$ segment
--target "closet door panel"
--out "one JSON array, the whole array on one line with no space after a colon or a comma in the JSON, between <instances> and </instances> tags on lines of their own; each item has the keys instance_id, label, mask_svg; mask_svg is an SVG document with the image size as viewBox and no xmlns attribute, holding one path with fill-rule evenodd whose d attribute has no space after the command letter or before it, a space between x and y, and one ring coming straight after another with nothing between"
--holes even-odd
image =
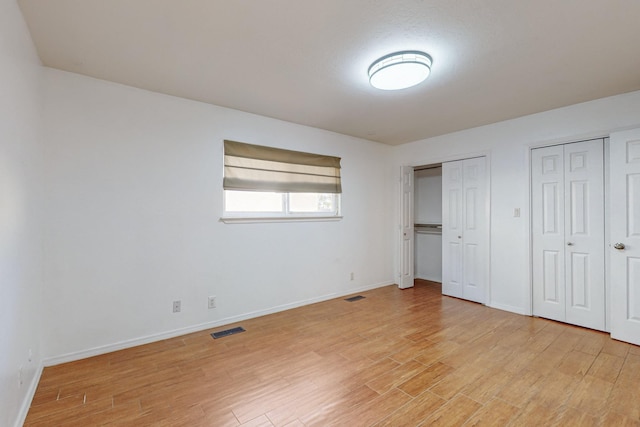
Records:
<instances>
[{"instance_id":1,"label":"closet door panel","mask_svg":"<svg viewBox=\"0 0 640 427\"><path fill-rule=\"evenodd\" d=\"M562 227L561 218L562 209L560 203L562 191L559 187L559 183L557 182L542 183L542 213L541 217L543 222L542 225L542 233L547 237L552 236L561 237L561 231Z\"/></svg>"},{"instance_id":2,"label":"closet door panel","mask_svg":"<svg viewBox=\"0 0 640 427\"><path fill-rule=\"evenodd\" d=\"M463 296L464 298L478 302L482 302L482 278L480 277L479 266L478 245L476 244L465 242L464 247L463 263L464 281Z\"/></svg>"},{"instance_id":3,"label":"closet door panel","mask_svg":"<svg viewBox=\"0 0 640 427\"><path fill-rule=\"evenodd\" d=\"M443 294L457 297L461 297L462 281L462 271L461 267L462 261L462 251L461 244L457 242L449 242L447 254L443 254L443 262L445 262L448 267L446 271L449 273L445 275L443 269L443 283L442 292Z\"/></svg>"},{"instance_id":4,"label":"closet door panel","mask_svg":"<svg viewBox=\"0 0 640 427\"><path fill-rule=\"evenodd\" d=\"M442 294L462 298L462 237L463 231L462 222L463 206L462 183L463 165L462 161L443 163L442 168L443 178L443 198L442 202L443 212L442 240L443 244L443 263Z\"/></svg>"},{"instance_id":5,"label":"closet door panel","mask_svg":"<svg viewBox=\"0 0 640 427\"><path fill-rule=\"evenodd\" d=\"M414 209L413 205L414 193L414 171L412 167L403 166L401 170L401 195L402 199L401 226L401 251L400 280L399 287L403 289L413 287L414 283Z\"/></svg>"},{"instance_id":6,"label":"closet door panel","mask_svg":"<svg viewBox=\"0 0 640 427\"><path fill-rule=\"evenodd\" d=\"M640 258L636 257L629 257L627 264L627 271L628 279L625 286L626 294L626 304L625 311L627 315L625 320L629 321L640 322ZM634 343L640 345L640 335L634 341Z\"/></svg>"},{"instance_id":7,"label":"closet door panel","mask_svg":"<svg viewBox=\"0 0 640 427\"><path fill-rule=\"evenodd\" d=\"M486 171L486 157L480 157L465 160L443 163L443 280L442 293L476 302L485 303L486 297L489 246L488 229L488 189Z\"/></svg>"},{"instance_id":8,"label":"closet door panel","mask_svg":"<svg viewBox=\"0 0 640 427\"><path fill-rule=\"evenodd\" d=\"M463 298L468 300L485 303L486 275L486 269L488 249L487 222L488 217L486 199L487 192L486 167L486 157L480 157L463 160L463 167L464 216L463 233L464 250L463 257Z\"/></svg>"},{"instance_id":9,"label":"closet door panel","mask_svg":"<svg viewBox=\"0 0 640 427\"><path fill-rule=\"evenodd\" d=\"M564 152L561 145L532 150L532 219L533 311L534 315L561 321L565 321L565 286L564 205Z\"/></svg>"},{"instance_id":10,"label":"closet door panel","mask_svg":"<svg viewBox=\"0 0 640 427\"><path fill-rule=\"evenodd\" d=\"M604 200L603 139L564 145L565 159L565 191L566 227L566 287L568 294L566 310L566 322L599 330L605 330L604 244Z\"/></svg>"},{"instance_id":11,"label":"closet door panel","mask_svg":"<svg viewBox=\"0 0 640 427\"><path fill-rule=\"evenodd\" d=\"M587 309L591 307L590 299L589 260L589 254L579 253L574 252L571 256L570 268L572 276L571 279L571 284L570 303L572 307L579 308L585 308Z\"/></svg>"},{"instance_id":12,"label":"closet door panel","mask_svg":"<svg viewBox=\"0 0 640 427\"><path fill-rule=\"evenodd\" d=\"M561 286L564 286L564 282L561 278L562 267L561 269L563 255L557 251L543 251L543 276L542 297L543 301L556 304L559 304L562 292Z\"/></svg>"}]
</instances>

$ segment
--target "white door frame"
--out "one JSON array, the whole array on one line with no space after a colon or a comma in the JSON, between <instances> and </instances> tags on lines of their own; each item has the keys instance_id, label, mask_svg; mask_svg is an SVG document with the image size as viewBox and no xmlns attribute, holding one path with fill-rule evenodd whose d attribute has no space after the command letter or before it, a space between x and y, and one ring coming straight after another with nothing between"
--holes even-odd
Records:
<instances>
[{"instance_id":1,"label":"white door frame","mask_svg":"<svg viewBox=\"0 0 640 427\"><path fill-rule=\"evenodd\" d=\"M486 189L487 193L486 202L486 212L488 220L487 232L487 249L488 253L486 259L486 287L485 300L483 304L490 306L491 298L491 152L487 150L465 153L446 156L427 157L420 160L405 164L397 170L398 176L398 181L397 192L398 196L397 225L398 230L396 242L397 247L396 251L397 257L397 269L396 278L400 281L403 261L402 252L402 239L403 241L402 220L403 198L402 189L402 171L404 167L409 167L414 168L427 165L436 164L479 157L485 157L486 161ZM413 268L414 259L409 260ZM414 206L413 199L410 206ZM401 283L398 283L399 288Z\"/></svg>"},{"instance_id":2,"label":"white door frame","mask_svg":"<svg viewBox=\"0 0 640 427\"><path fill-rule=\"evenodd\" d=\"M546 147L576 143L599 139L604 139L604 214L605 258L604 262L605 270L604 282L605 286L605 332L610 332L611 317L611 310L610 303L611 299L610 286L610 257L607 249L610 238L609 194L610 190L609 135L594 134L593 136L587 135L573 139L563 139L529 144L527 147L527 166L529 170L529 184L527 189L528 193L529 215L529 291L527 295L529 299L528 310L528 315L533 315L533 264L532 260L533 254L533 242L532 235L533 231L532 214L532 192L533 178L531 164L532 154L532 150Z\"/></svg>"}]
</instances>

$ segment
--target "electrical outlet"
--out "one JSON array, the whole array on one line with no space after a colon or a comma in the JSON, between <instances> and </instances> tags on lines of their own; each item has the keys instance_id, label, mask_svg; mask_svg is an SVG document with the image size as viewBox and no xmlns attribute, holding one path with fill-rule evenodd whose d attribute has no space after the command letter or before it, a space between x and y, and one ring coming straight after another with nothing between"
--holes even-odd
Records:
<instances>
[{"instance_id":1,"label":"electrical outlet","mask_svg":"<svg viewBox=\"0 0 640 427\"><path fill-rule=\"evenodd\" d=\"M354 279L354 274L352 271L350 274L350 280L353 281Z\"/></svg>"},{"instance_id":2,"label":"electrical outlet","mask_svg":"<svg viewBox=\"0 0 640 427\"><path fill-rule=\"evenodd\" d=\"M18 368L18 383L19 387L22 387L23 383L23 367L21 364Z\"/></svg>"},{"instance_id":3,"label":"electrical outlet","mask_svg":"<svg viewBox=\"0 0 640 427\"><path fill-rule=\"evenodd\" d=\"M216 308L216 296L209 296L208 299L208 308L211 309Z\"/></svg>"},{"instance_id":4,"label":"electrical outlet","mask_svg":"<svg viewBox=\"0 0 640 427\"><path fill-rule=\"evenodd\" d=\"M181 311L181 301L179 300L175 300L177 301L173 301L173 313L177 313Z\"/></svg>"},{"instance_id":5,"label":"electrical outlet","mask_svg":"<svg viewBox=\"0 0 640 427\"><path fill-rule=\"evenodd\" d=\"M32 349L29 349L28 352L28 362L32 362L33 360L33 354Z\"/></svg>"}]
</instances>

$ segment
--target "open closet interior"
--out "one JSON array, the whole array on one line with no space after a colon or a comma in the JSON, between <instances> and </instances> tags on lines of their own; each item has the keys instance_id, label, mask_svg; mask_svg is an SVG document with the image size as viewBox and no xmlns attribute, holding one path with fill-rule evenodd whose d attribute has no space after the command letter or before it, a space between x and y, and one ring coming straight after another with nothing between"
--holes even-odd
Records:
<instances>
[{"instance_id":1,"label":"open closet interior","mask_svg":"<svg viewBox=\"0 0 640 427\"><path fill-rule=\"evenodd\" d=\"M414 170L414 229L415 237L414 246L414 277L437 282L442 282L442 168L440 164L417 167Z\"/></svg>"}]
</instances>

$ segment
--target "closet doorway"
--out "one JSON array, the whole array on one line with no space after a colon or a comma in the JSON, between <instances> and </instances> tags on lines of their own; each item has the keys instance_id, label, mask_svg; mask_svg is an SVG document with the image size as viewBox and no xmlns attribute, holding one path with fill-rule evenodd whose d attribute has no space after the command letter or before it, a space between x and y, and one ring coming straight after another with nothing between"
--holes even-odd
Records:
<instances>
[{"instance_id":1,"label":"closet doorway","mask_svg":"<svg viewBox=\"0 0 640 427\"><path fill-rule=\"evenodd\" d=\"M401 167L401 212L400 275L399 288L407 288L413 286L414 277L442 283L442 294L486 304L488 300L489 242L489 180L487 170L488 161L486 155L472 158L415 166Z\"/></svg>"}]
</instances>

